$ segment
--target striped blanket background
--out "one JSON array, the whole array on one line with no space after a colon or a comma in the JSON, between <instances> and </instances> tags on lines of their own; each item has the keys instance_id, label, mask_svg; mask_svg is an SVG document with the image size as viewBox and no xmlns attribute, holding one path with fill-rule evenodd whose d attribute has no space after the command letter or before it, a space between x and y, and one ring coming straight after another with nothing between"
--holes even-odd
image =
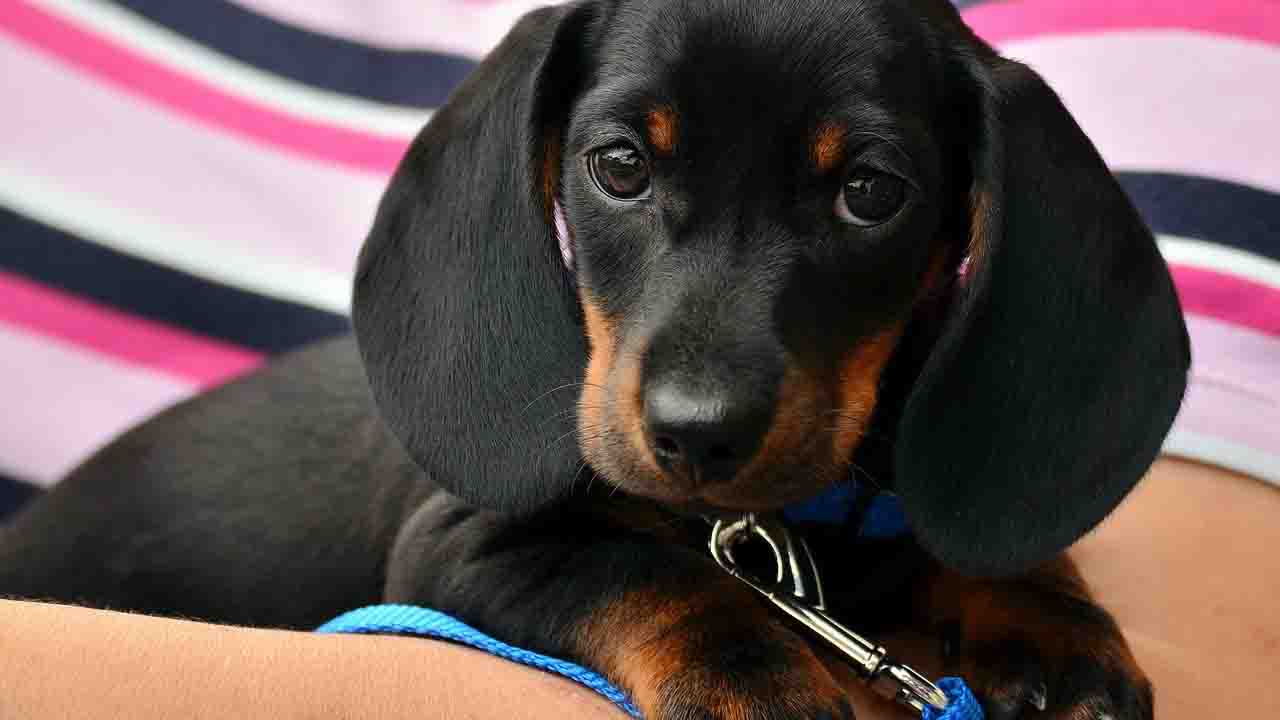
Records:
<instances>
[{"instance_id":1,"label":"striped blanket background","mask_svg":"<svg viewBox=\"0 0 1280 720\"><path fill-rule=\"evenodd\" d=\"M0 0L0 374L0 515L11 510L130 425L183 398L256 367L270 355L347 329L348 277L380 191L411 136L515 18L538 2L523 0ZM963 4L967 19L982 35L1040 70L1062 95L1156 230L1189 314L1194 350L1193 384L1167 449L1280 482L1280 9L1275 0L1019 0Z\"/></svg>"}]
</instances>

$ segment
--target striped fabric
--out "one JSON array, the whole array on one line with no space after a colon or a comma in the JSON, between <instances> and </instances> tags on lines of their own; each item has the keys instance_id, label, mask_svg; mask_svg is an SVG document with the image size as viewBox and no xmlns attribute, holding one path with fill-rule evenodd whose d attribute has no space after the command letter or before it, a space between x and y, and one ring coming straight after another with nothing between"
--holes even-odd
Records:
<instances>
[{"instance_id":1,"label":"striped fabric","mask_svg":"<svg viewBox=\"0 0 1280 720\"><path fill-rule=\"evenodd\" d=\"M11 510L131 424L183 398L250 370L274 354L346 330L349 275L381 189L413 134L480 57L535 0L0 0L0 96L10 99L0 117L0 359L0 515ZM1271 0L1012 0L959 3L977 31L1046 75L1095 141L1157 233L1189 314L1194 350L1193 385L1166 449L1280 483L1280 133L1275 132L1280 96L1280 7Z\"/></svg>"}]
</instances>

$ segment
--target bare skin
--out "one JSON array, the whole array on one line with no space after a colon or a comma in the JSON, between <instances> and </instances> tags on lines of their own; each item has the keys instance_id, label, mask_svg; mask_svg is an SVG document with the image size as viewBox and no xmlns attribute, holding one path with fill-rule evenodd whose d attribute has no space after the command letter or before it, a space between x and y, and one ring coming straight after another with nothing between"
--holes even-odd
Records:
<instances>
[{"instance_id":1,"label":"bare skin","mask_svg":"<svg viewBox=\"0 0 1280 720\"><path fill-rule=\"evenodd\" d=\"M414 719L627 717L604 700L572 683L462 648L429 641L384 637L329 636L234 628L69 607L0 600L0 717L85 718L221 718L225 717ZM1114 614L1156 689L1157 717L1163 720L1198 720L1204 717L1280 717L1280 695L1268 670L1280 666L1280 615L1274 610L1280 582L1280 490L1219 469L1163 458L1134 493L1100 528L1079 543L1071 552L1099 601ZM912 716L872 698L852 677L847 680L861 720L895 720ZM933 664L926 640L906 637L885 640L923 669Z\"/></svg>"},{"instance_id":2,"label":"bare skin","mask_svg":"<svg viewBox=\"0 0 1280 720\"><path fill-rule=\"evenodd\" d=\"M608 701L568 681L464 648L411 638L325 635L230 627L64 606L0 600L0 717L91 720L188 718L192 720L259 717L283 720L327 718L477 720L500 717L530 718L605 717L617 712Z\"/></svg>"},{"instance_id":3,"label":"bare skin","mask_svg":"<svg viewBox=\"0 0 1280 720\"><path fill-rule=\"evenodd\" d=\"M1077 543L1070 553L1099 601L1119 621L1133 652L1155 687L1157 720L1199 720L1206 717L1280 717L1280 689L1274 681L1274 669L1280 666L1280 616L1276 601L1280 588L1280 489L1215 467L1163 457L1126 501L1096 530ZM895 720L912 717L855 691L860 720ZM908 653L909 647L932 649L932 644L914 637L891 641L892 648L926 668L937 663L928 652Z\"/></svg>"}]
</instances>

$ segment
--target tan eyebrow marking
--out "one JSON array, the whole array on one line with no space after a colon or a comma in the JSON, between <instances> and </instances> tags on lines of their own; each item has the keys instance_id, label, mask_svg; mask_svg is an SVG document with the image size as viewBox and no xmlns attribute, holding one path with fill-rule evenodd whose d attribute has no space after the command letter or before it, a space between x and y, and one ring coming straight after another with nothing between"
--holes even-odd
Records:
<instances>
[{"instance_id":1,"label":"tan eyebrow marking","mask_svg":"<svg viewBox=\"0 0 1280 720\"><path fill-rule=\"evenodd\" d=\"M647 128L650 144L659 154L668 155L673 154L677 139L677 115L672 107L665 105L659 105L650 110L647 116Z\"/></svg>"},{"instance_id":2,"label":"tan eyebrow marking","mask_svg":"<svg viewBox=\"0 0 1280 720\"><path fill-rule=\"evenodd\" d=\"M811 148L812 161L819 172L828 172L838 167L844 158L844 137L846 133L846 129L842 124L835 121L826 121L816 131Z\"/></svg>"}]
</instances>

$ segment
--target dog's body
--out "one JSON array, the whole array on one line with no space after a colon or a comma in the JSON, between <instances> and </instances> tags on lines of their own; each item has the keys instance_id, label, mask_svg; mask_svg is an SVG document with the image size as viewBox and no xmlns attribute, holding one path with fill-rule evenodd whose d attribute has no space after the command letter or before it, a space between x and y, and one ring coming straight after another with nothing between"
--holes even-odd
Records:
<instances>
[{"instance_id":1,"label":"dog's body","mask_svg":"<svg viewBox=\"0 0 1280 720\"><path fill-rule=\"evenodd\" d=\"M810 529L837 609L956 632L955 664L976 685L991 717L1150 717L1150 692L1114 624L1059 553L1104 516L1148 468L1182 398L1188 346L1172 285L1150 235L1080 131L1038 77L977 41L946 3L598 0L539 11L525 18L420 135L391 184L360 260L353 313L357 339L328 342L160 416L101 452L0 535L0 592L251 624L308 628L346 609L383 599L437 606L513 642L585 662L620 682L651 718L846 716L844 692L805 640L705 556L705 514L776 510L843 480L855 466L901 495L915 538L865 548L841 529Z\"/></svg>"}]
</instances>

